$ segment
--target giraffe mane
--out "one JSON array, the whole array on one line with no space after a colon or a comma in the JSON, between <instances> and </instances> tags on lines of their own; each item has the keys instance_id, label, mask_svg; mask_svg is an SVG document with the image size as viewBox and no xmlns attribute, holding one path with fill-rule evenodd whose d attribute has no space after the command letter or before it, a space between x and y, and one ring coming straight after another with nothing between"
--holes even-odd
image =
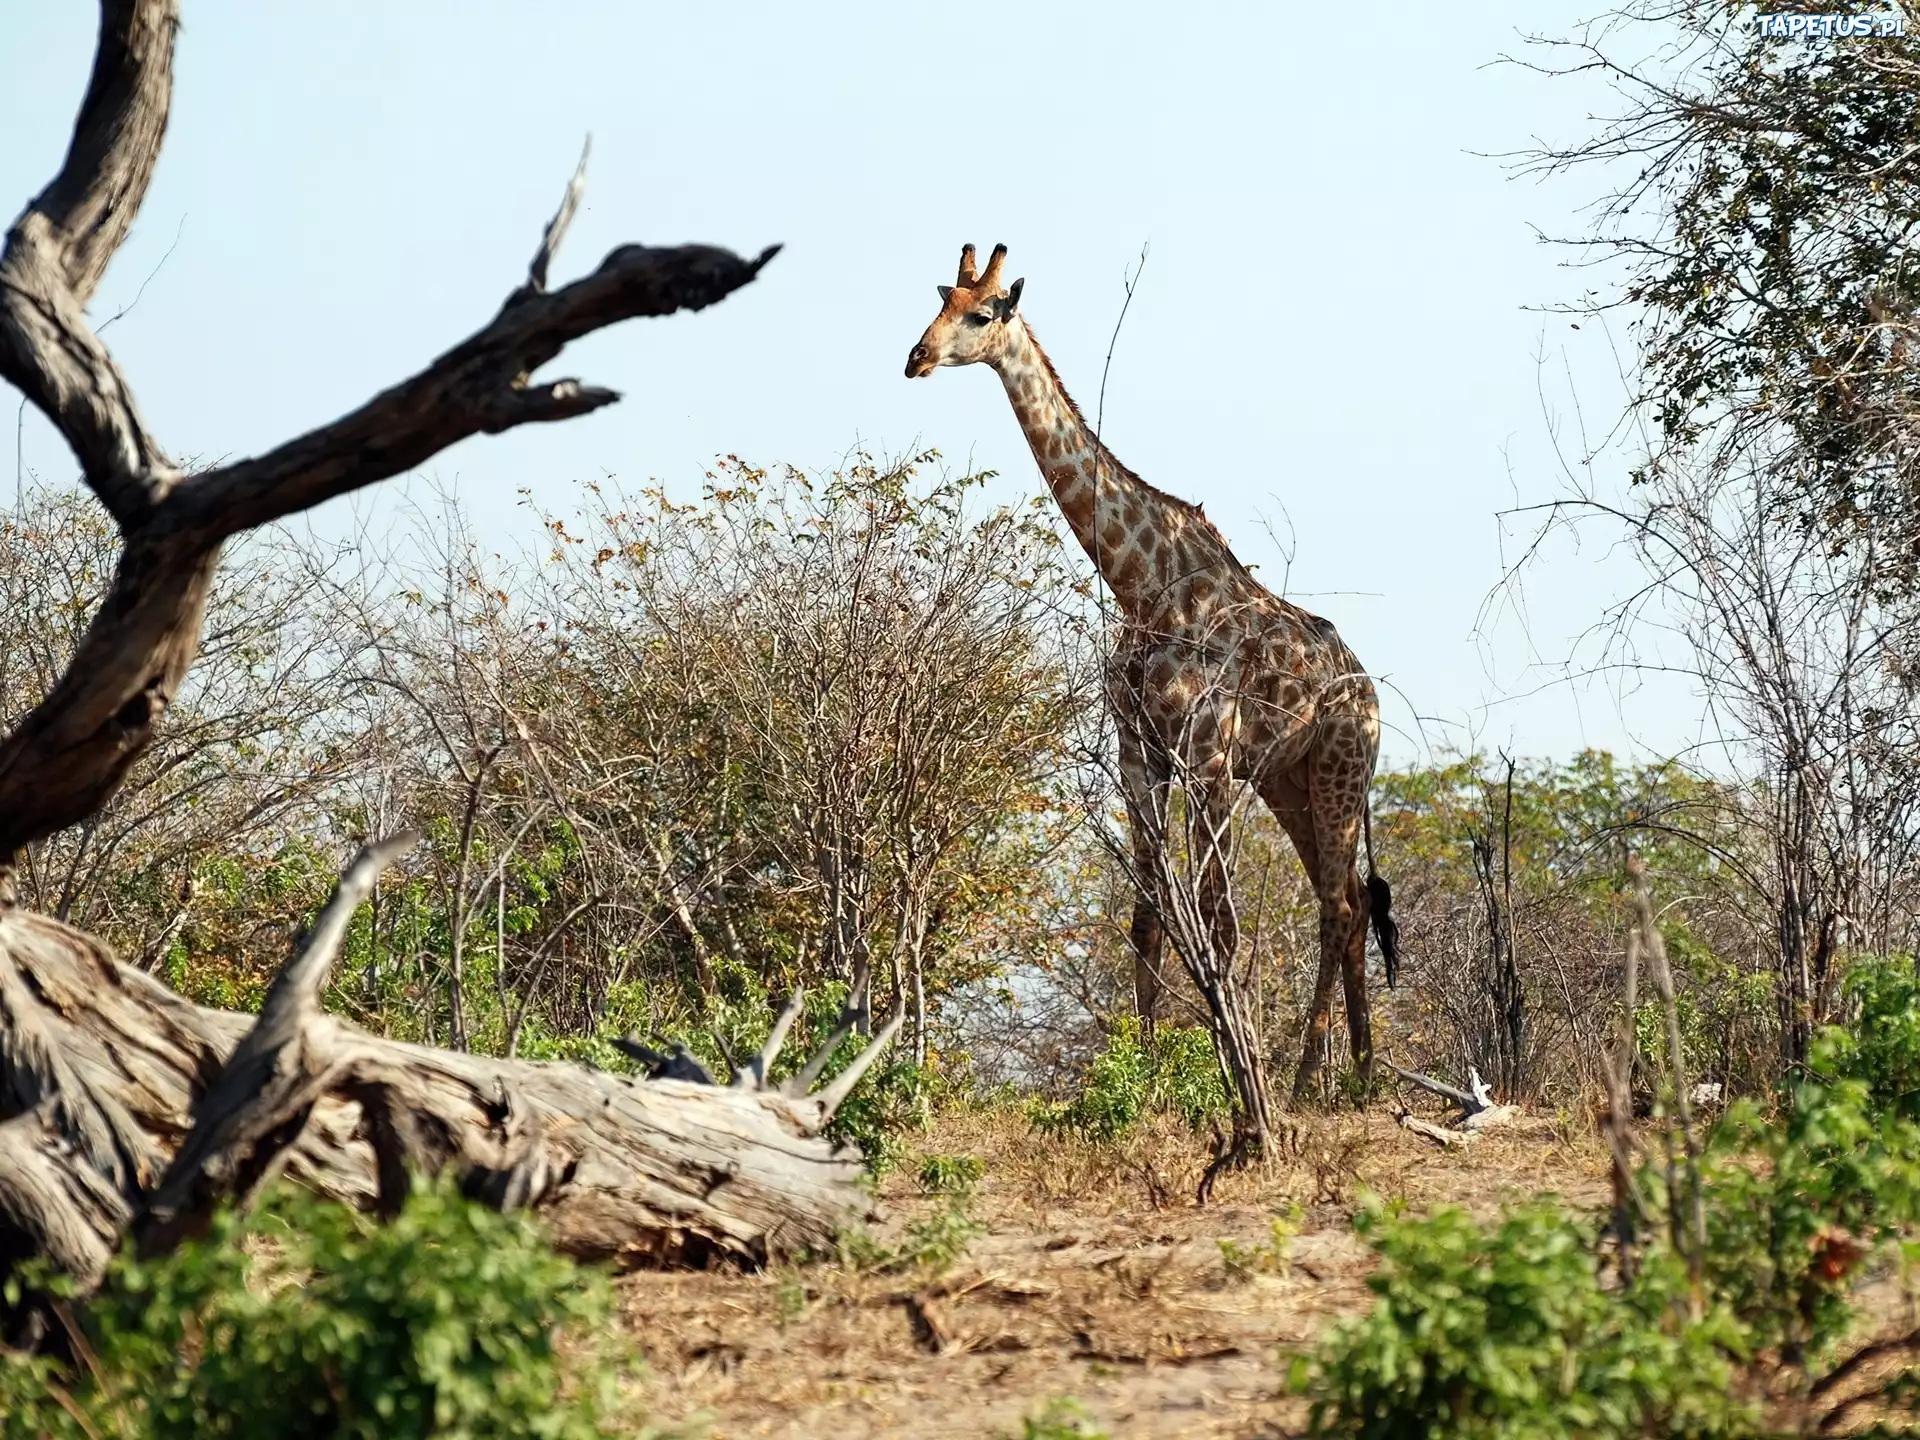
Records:
<instances>
[{"instance_id":1,"label":"giraffe mane","mask_svg":"<svg viewBox=\"0 0 1920 1440\"><path fill-rule=\"evenodd\" d=\"M1115 455L1085 418L1080 406L1062 380L1053 362L1024 316L1019 316L1030 344L1058 394L1063 398L1075 420L1089 437L1097 452L1103 452L1108 462L1128 480L1172 508L1189 516L1218 546L1223 556L1241 576L1253 581L1253 576L1200 506L1162 489L1135 473Z\"/></svg>"}]
</instances>

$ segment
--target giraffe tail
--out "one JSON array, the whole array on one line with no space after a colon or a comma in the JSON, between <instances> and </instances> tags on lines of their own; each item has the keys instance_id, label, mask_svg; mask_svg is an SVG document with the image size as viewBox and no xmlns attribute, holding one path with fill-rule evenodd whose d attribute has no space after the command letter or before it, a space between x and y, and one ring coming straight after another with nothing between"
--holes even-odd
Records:
<instances>
[{"instance_id":1,"label":"giraffe tail","mask_svg":"<svg viewBox=\"0 0 1920 1440\"><path fill-rule=\"evenodd\" d=\"M1391 912L1392 900L1391 885L1377 872L1372 843L1370 804L1363 811L1363 831L1368 870L1367 882L1368 906L1374 930L1382 954L1388 988L1396 988L1399 963L1399 927Z\"/></svg>"}]
</instances>

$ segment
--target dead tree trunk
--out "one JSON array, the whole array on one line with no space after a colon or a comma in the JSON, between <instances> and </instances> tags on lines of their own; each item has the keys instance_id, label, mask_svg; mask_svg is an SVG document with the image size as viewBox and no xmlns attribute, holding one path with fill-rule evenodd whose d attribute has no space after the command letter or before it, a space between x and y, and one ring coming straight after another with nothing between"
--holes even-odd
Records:
<instances>
[{"instance_id":1,"label":"dead tree trunk","mask_svg":"<svg viewBox=\"0 0 1920 1440\"><path fill-rule=\"evenodd\" d=\"M620 397L577 381L530 378L574 340L625 319L707 307L752 280L778 247L749 260L710 246L616 248L591 275L550 291L547 273L582 194L584 157L520 284L486 325L421 371L341 419L257 457L186 475L143 425L127 381L87 321L85 307L136 216L163 140L171 95L178 0L104 0L96 62L61 171L11 227L0 262L0 373L45 414L72 447L86 483L119 524L125 543L111 589L59 684L0 745L0 1275L25 1255L44 1254L84 1281L94 1280L125 1233L153 1252L200 1228L217 1204L246 1201L283 1169L339 1199L392 1209L413 1173L453 1168L469 1192L494 1204L539 1208L566 1250L595 1257L699 1259L717 1253L746 1259L819 1242L867 1208L856 1158L823 1138L821 1128L892 1029L819 1096L805 1096L824 1056L783 1089L764 1081L799 998L733 1086L625 1079L584 1067L495 1060L376 1039L327 1015L320 1004L339 939L392 845L364 850L254 1019L194 1007L78 930L16 907L11 862L21 848L91 815L150 743L198 650L205 599L226 539L415 467L464 437L585 414Z\"/></svg>"},{"instance_id":2,"label":"dead tree trunk","mask_svg":"<svg viewBox=\"0 0 1920 1440\"><path fill-rule=\"evenodd\" d=\"M1518 972L1512 867L1512 810L1515 761L1505 756L1504 803L1498 817L1500 853L1496 876L1494 851L1494 810L1491 793L1483 797L1487 825L1468 836L1473 864L1486 915L1489 954L1486 969L1485 1002L1490 1015L1485 1033L1491 1052L1488 1056L1498 1089L1512 1102L1520 1098L1524 1079L1526 1026L1525 997Z\"/></svg>"},{"instance_id":3,"label":"dead tree trunk","mask_svg":"<svg viewBox=\"0 0 1920 1440\"><path fill-rule=\"evenodd\" d=\"M796 994L763 1051L726 1087L698 1078L636 1080L577 1065L502 1060L379 1039L326 1014L320 1000L349 920L381 865L404 841L364 850L271 990L259 1018L195 1007L79 930L21 909L0 910L0 1059L12 1118L0 1123L0 1257L44 1253L85 1282L95 1278L128 1229L152 1252L199 1231L220 1203L246 1203L282 1172L328 1196L365 1208L397 1209L412 1175L452 1169L469 1195L495 1205L537 1208L564 1251L625 1263L749 1261L824 1243L867 1211L858 1154L821 1137L823 1126L893 1030L816 1096L805 1094L820 1066L808 1065L787 1088L765 1080L800 1004Z\"/></svg>"}]
</instances>

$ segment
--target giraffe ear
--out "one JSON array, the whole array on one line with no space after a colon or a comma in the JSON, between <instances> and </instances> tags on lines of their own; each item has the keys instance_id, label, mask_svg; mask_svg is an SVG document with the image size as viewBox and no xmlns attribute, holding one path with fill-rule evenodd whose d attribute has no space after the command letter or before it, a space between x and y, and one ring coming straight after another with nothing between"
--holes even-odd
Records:
<instances>
[{"instance_id":1,"label":"giraffe ear","mask_svg":"<svg viewBox=\"0 0 1920 1440\"><path fill-rule=\"evenodd\" d=\"M947 301L953 287L943 284L936 287L939 297L943 304Z\"/></svg>"},{"instance_id":2,"label":"giraffe ear","mask_svg":"<svg viewBox=\"0 0 1920 1440\"><path fill-rule=\"evenodd\" d=\"M1010 316L1017 310L1024 285L1024 277L1015 280L1009 288L1004 304L1003 312L1005 316Z\"/></svg>"}]
</instances>

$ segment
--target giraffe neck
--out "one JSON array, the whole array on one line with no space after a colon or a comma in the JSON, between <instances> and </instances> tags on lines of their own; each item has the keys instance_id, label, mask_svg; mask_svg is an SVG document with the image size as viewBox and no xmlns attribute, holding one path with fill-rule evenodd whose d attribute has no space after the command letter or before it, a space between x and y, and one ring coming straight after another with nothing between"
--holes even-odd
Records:
<instances>
[{"instance_id":1,"label":"giraffe neck","mask_svg":"<svg viewBox=\"0 0 1920 1440\"><path fill-rule=\"evenodd\" d=\"M1052 364L1020 317L1010 323L1008 343L994 363L1037 463L1068 524L1124 611L1135 619L1145 618L1180 580L1195 573L1197 557L1189 553L1203 532L1225 548L1195 508L1153 488L1119 462L1100 440L1065 389Z\"/></svg>"}]
</instances>

